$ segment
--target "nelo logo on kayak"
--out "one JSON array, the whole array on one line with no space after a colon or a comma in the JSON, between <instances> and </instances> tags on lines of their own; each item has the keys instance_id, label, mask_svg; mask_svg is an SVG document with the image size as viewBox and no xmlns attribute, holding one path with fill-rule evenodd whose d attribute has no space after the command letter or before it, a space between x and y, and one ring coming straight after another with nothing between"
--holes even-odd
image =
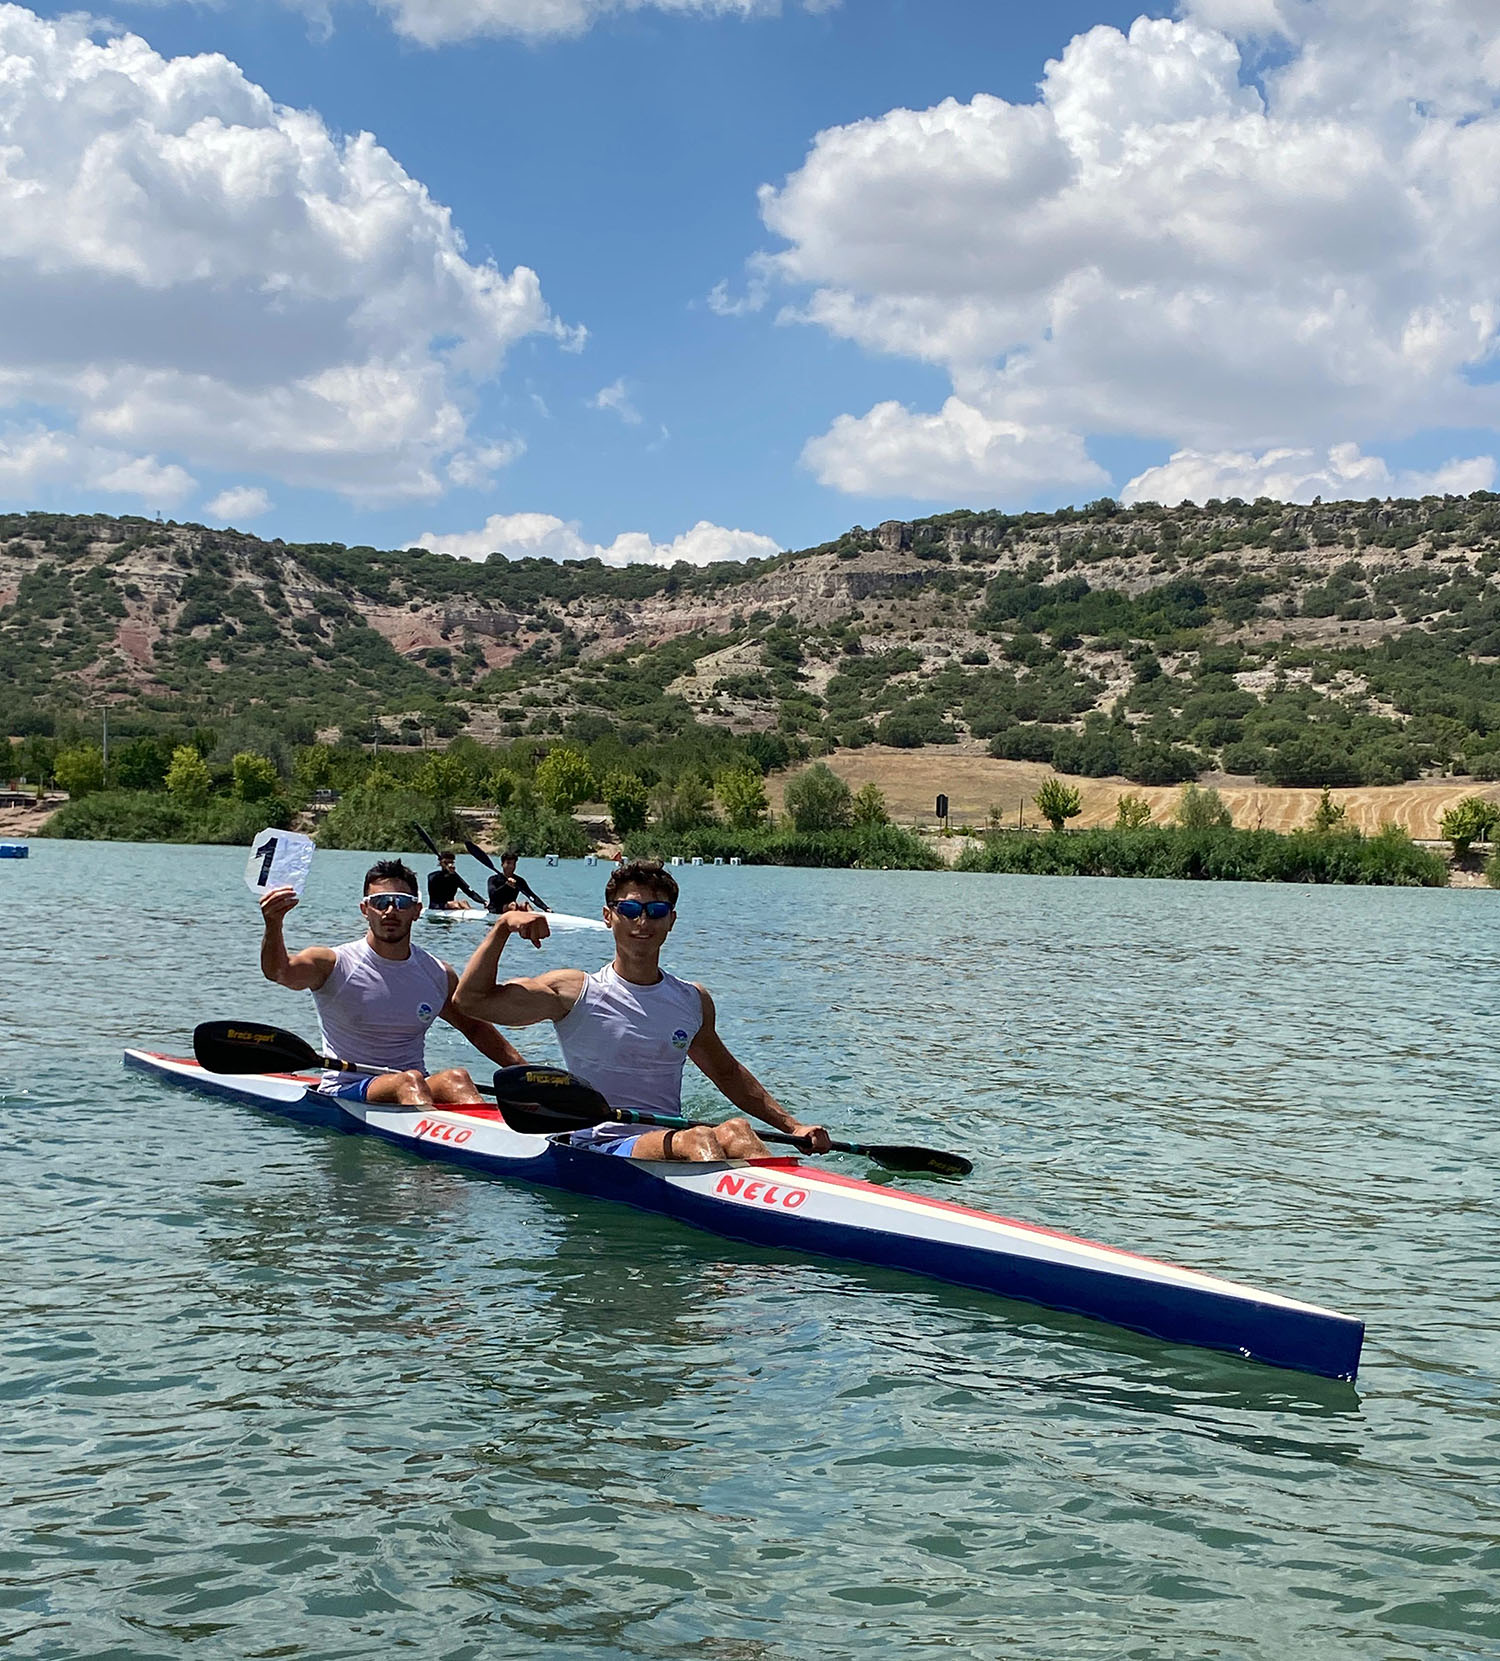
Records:
<instances>
[{"instance_id":1,"label":"nelo logo on kayak","mask_svg":"<svg viewBox=\"0 0 1500 1661\"><path fill-rule=\"evenodd\" d=\"M459 1145L467 1142L473 1134L472 1129L430 1120L425 1118L418 1121L414 1129L414 1134L419 1137Z\"/></svg>"},{"instance_id":2,"label":"nelo logo on kayak","mask_svg":"<svg viewBox=\"0 0 1500 1661\"><path fill-rule=\"evenodd\" d=\"M749 1179L739 1174L727 1172L720 1176L715 1191L719 1194L791 1210L801 1207L808 1197L806 1190L787 1188L757 1179Z\"/></svg>"}]
</instances>

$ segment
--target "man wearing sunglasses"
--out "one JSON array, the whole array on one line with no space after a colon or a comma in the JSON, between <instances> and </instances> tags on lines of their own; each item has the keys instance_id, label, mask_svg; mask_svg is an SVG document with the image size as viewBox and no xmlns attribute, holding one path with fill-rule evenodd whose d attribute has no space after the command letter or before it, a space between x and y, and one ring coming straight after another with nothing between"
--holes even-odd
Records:
<instances>
[{"instance_id":1,"label":"man wearing sunglasses","mask_svg":"<svg viewBox=\"0 0 1500 1661\"><path fill-rule=\"evenodd\" d=\"M500 917L459 978L456 1002L468 1015L518 1027L553 1020L566 1067L619 1108L675 1115L681 1113L681 1083L685 1060L691 1059L736 1108L800 1140L810 1152L826 1152L830 1140L824 1127L799 1123L730 1051L716 1030L715 1005L706 988L665 973L658 960L675 921L678 884L660 864L637 860L614 869L606 884L604 916L614 935L615 959L595 974L564 968L526 979L497 982L499 959L508 938L518 932L538 945L546 932L545 918L515 909ZM664 1131L611 1123L574 1133L571 1141L603 1153L639 1159L723 1160L768 1157L769 1151L745 1117L735 1117L719 1125Z\"/></svg>"},{"instance_id":2,"label":"man wearing sunglasses","mask_svg":"<svg viewBox=\"0 0 1500 1661\"><path fill-rule=\"evenodd\" d=\"M427 1074L424 1042L431 1023L441 1016L498 1066L518 1065L524 1058L489 1022L464 1015L453 1000L458 978L451 966L410 942L411 929L421 911L416 875L400 859L379 860L366 874L361 908L367 927L363 938L336 947L314 946L290 953L284 939L284 918L299 902L292 887L273 888L260 900L264 923L260 968L267 979L292 989L313 992L326 1052L387 1070L376 1075L325 1072L319 1090L339 1097L419 1108L435 1103L474 1103L482 1100L466 1068L457 1067Z\"/></svg>"}]
</instances>

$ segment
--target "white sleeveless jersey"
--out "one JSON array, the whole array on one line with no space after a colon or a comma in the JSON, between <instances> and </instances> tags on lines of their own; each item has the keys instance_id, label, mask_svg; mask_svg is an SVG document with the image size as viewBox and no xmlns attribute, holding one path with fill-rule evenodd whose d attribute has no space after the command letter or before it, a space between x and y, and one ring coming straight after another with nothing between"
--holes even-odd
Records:
<instances>
[{"instance_id":1,"label":"white sleeveless jersey","mask_svg":"<svg viewBox=\"0 0 1500 1661\"><path fill-rule=\"evenodd\" d=\"M326 982L313 992L326 1053L397 1072L415 1068L425 1072L425 1036L448 998L448 971L441 960L414 945L405 961L381 958L364 938L336 947L336 963ZM327 1072L321 1083L326 1089L360 1075Z\"/></svg>"},{"instance_id":2,"label":"white sleeveless jersey","mask_svg":"<svg viewBox=\"0 0 1500 1661\"><path fill-rule=\"evenodd\" d=\"M569 1014L554 1024L566 1067L597 1090L615 1107L676 1115L681 1109L681 1079L687 1051L703 1022L702 998L696 986L666 973L656 985L643 986L624 980L610 964L587 976L581 994Z\"/></svg>"}]
</instances>

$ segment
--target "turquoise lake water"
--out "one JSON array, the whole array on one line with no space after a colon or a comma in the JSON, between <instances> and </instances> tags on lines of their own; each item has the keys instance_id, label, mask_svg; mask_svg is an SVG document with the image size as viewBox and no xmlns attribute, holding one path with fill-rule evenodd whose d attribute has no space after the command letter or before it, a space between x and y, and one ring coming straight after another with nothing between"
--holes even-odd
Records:
<instances>
[{"instance_id":1,"label":"turquoise lake water","mask_svg":"<svg viewBox=\"0 0 1500 1661\"><path fill-rule=\"evenodd\" d=\"M242 850L35 842L28 862L0 862L0 1122L4 1126L0 1644L13 1657L659 1657L717 1661L982 1657L1156 1661L1397 1661L1500 1656L1500 1393L1496 961L1500 894L689 867L669 967L711 985L730 1046L798 1112L858 1138L958 1147L977 1163L960 1187L902 1177L907 1185L1247 1280L1363 1316L1369 1329L1357 1388L1256 1366L898 1275L753 1250L594 1201L531 1191L164 1088L118 1065L127 1044L186 1053L198 1019L249 1015L317 1034L309 999L264 984ZM364 855L319 853L292 944L352 938ZM553 906L594 911L605 868L523 866ZM603 935L507 949L514 970L604 960ZM460 964L479 931L419 924L421 942ZM434 1058L467 1056L444 1028ZM526 1052L556 1055L545 1028Z\"/></svg>"}]
</instances>

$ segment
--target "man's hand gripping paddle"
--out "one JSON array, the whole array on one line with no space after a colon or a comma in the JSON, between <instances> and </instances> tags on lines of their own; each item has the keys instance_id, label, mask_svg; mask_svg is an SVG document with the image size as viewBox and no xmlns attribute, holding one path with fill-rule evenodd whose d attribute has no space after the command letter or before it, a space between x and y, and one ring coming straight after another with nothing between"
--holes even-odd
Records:
<instances>
[{"instance_id":1,"label":"man's hand gripping paddle","mask_svg":"<svg viewBox=\"0 0 1500 1661\"><path fill-rule=\"evenodd\" d=\"M601 1094L569 1072L554 1068L521 1065L498 1070L494 1076L494 1092L503 1117L515 1130L525 1133L548 1134L583 1129L606 1122L676 1129L698 1128L709 1122L611 1107ZM829 1150L861 1155L890 1170L960 1176L971 1173L973 1164L963 1156L918 1146L832 1142ZM796 1137L753 1127L763 1140L804 1148Z\"/></svg>"}]
</instances>

